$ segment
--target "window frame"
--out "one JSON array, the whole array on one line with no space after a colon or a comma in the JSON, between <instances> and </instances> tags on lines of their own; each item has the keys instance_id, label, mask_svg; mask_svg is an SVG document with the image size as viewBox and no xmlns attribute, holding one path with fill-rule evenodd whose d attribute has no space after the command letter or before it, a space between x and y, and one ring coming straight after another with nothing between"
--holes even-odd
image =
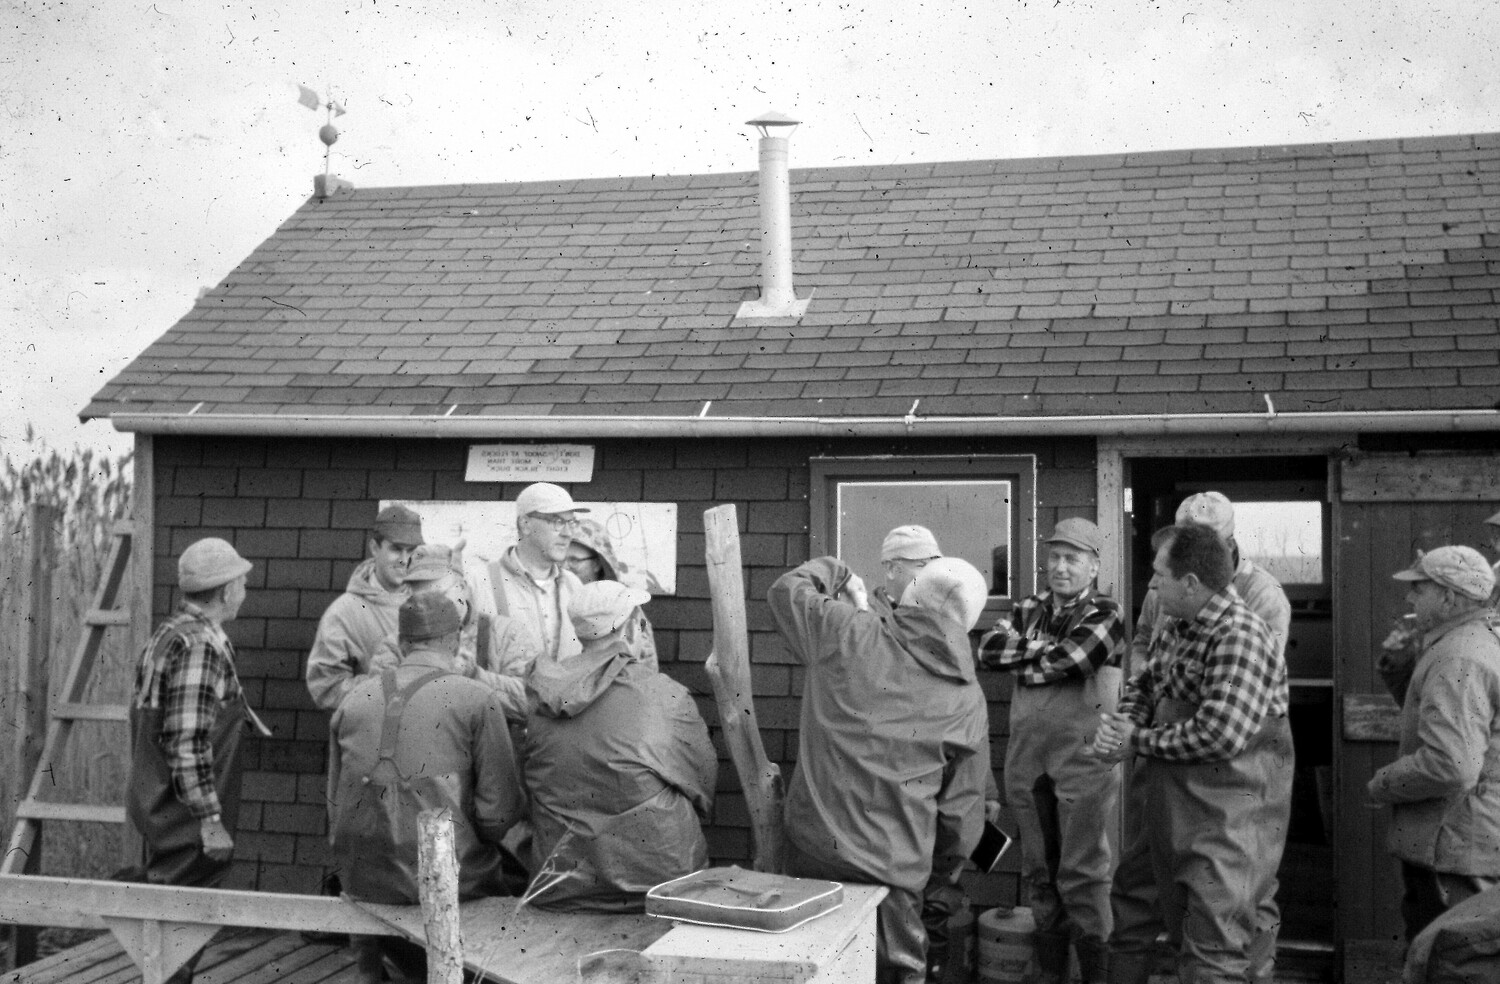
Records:
<instances>
[{"instance_id":1,"label":"window frame","mask_svg":"<svg viewBox=\"0 0 1500 984\"><path fill-rule=\"evenodd\" d=\"M809 557L836 555L838 482L888 482L1003 481L1012 482L1012 505L1010 521L1010 563L1013 583L1012 594L989 596L979 625L987 626L1018 601L1035 593L1037 580L1036 512L1037 508L1036 488L1037 456L1030 454L1016 455L910 455L888 456L821 456L810 459L809 517Z\"/></svg>"}]
</instances>

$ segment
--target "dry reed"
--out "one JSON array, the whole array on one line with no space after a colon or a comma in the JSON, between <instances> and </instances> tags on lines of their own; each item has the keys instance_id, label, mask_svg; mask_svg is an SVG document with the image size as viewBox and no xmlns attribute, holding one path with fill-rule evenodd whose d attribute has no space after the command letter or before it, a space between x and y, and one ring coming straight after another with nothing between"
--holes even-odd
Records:
<instances>
[{"instance_id":1,"label":"dry reed","mask_svg":"<svg viewBox=\"0 0 1500 984\"><path fill-rule=\"evenodd\" d=\"M53 593L49 659L50 693L59 694L85 629L83 618L92 601L109 550L111 524L129 513L130 456L106 457L85 449L63 455L27 434L28 459L6 458L0 476L0 512L4 541L0 548L0 733L0 827L8 839L17 799L26 792L16 755L17 715L25 706L17 691L19 663L27 657L29 597L27 513L34 502L55 507L60 518L53 532L55 555L51 584L38 586ZM129 767L128 736L125 724L80 722L45 780L41 798L63 802L121 804ZM42 874L105 877L122 865L123 831L117 826L54 821L44 824ZM86 698L91 703L126 703L130 694L134 665L126 629L107 630ZM116 602L122 608L132 602L127 594Z\"/></svg>"}]
</instances>

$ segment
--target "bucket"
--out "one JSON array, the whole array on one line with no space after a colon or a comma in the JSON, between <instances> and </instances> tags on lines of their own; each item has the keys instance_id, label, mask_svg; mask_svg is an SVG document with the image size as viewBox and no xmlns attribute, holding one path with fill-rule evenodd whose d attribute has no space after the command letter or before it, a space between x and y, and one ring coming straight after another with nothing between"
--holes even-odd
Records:
<instances>
[{"instance_id":1,"label":"bucket","mask_svg":"<svg viewBox=\"0 0 1500 984\"><path fill-rule=\"evenodd\" d=\"M978 917L978 984L1022 984L1027 978L1033 962L1032 936L1035 930L1035 923L1030 909L1024 906L1010 909L1002 907L985 911Z\"/></svg>"}]
</instances>

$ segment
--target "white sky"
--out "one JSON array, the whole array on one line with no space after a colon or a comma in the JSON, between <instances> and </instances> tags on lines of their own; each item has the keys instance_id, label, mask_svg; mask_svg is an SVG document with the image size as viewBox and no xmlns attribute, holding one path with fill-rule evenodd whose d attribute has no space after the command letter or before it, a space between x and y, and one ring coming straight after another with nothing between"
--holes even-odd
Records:
<instances>
[{"instance_id":1,"label":"white sky","mask_svg":"<svg viewBox=\"0 0 1500 984\"><path fill-rule=\"evenodd\" d=\"M792 167L1275 144L1500 130L1500 0L1163 0L802 3L551 0L488 2L101 0L86 4L7 0L0 22L0 453L23 454L27 421L55 446L128 447L106 422L78 426L75 415L95 390L188 309L199 288L216 283L304 201L323 162L316 131L325 118L297 104L297 82L345 102L333 170L360 187L755 169L756 153L747 118L774 107L805 121L792 137Z\"/></svg>"}]
</instances>

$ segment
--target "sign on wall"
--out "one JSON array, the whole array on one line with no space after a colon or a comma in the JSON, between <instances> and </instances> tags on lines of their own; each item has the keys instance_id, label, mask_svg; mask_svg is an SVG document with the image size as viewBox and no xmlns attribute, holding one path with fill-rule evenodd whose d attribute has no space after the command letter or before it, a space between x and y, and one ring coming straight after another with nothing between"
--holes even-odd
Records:
<instances>
[{"instance_id":1,"label":"sign on wall","mask_svg":"<svg viewBox=\"0 0 1500 984\"><path fill-rule=\"evenodd\" d=\"M465 480L471 482L529 482L540 481L582 483L591 482L594 464L594 447L590 445L556 444L496 444L469 446Z\"/></svg>"},{"instance_id":2,"label":"sign on wall","mask_svg":"<svg viewBox=\"0 0 1500 984\"><path fill-rule=\"evenodd\" d=\"M580 520L601 525L619 561L617 575L622 582L650 591L653 595L675 595L677 505L673 503L578 502L579 506L591 511L579 514ZM518 540L514 502L409 500L381 500L380 508L401 503L421 515L425 541L453 546L464 540L465 570L476 570L496 561ZM470 563L477 557L482 564Z\"/></svg>"}]
</instances>

